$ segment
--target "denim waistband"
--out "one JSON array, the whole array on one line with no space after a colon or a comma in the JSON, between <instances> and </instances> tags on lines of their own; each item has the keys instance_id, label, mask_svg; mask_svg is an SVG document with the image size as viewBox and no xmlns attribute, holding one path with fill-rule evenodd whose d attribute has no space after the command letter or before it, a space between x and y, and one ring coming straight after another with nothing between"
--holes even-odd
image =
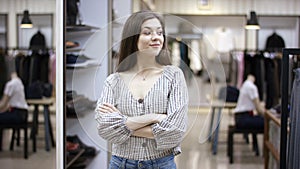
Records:
<instances>
[{"instance_id":1,"label":"denim waistband","mask_svg":"<svg viewBox=\"0 0 300 169\"><path fill-rule=\"evenodd\" d=\"M163 157L151 160L136 160L128 159L120 157L114 155L112 156L112 160L119 164L123 164L123 166L126 162L126 165L136 166L140 166L141 164L145 166L153 166L154 168L158 167L157 168L164 163L174 159L174 155L172 154L164 157Z\"/></svg>"}]
</instances>

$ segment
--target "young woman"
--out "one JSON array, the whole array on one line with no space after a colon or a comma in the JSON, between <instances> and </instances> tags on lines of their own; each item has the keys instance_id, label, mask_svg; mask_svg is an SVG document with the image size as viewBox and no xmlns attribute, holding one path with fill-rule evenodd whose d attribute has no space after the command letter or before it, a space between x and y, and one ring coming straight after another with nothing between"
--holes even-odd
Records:
<instances>
[{"instance_id":1,"label":"young woman","mask_svg":"<svg viewBox=\"0 0 300 169\"><path fill-rule=\"evenodd\" d=\"M177 67L170 65L170 60L167 49L167 44L164 25L161 16L153 12L143 11L133 14L129 17L124 26L119 54L119 65L116 73L112 74L106 79L102 93L97 103L95 118L98 124L98 131L100 136L113 144L110 165L111 169L122 167L127 168L151 168L172 169L177 168L173 157L181 152L180 145L186 131L187 127L188 95L184 76L181 70Z\"/></svg>"}]
</instances>

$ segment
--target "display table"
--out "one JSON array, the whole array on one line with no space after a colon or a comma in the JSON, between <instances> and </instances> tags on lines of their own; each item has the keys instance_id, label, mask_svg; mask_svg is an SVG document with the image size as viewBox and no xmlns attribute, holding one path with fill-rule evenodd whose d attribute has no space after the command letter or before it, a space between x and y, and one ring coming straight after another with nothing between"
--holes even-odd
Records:
<instances>
[{"instance_id":1,"label":"display table","mask_svg":"<svg viewBox=\"0 0 300 169\"><path fill-rule=\"evenodd\" d=\"M52 126L50 116L49 106L53 105L54 103L54 99L52 98L44 98L42 99L27 99L27 104L30 106L34 106L33 117L32 122L33 120L33 125L32 129L31 134L37 134L38 132L38 126L39 122L38 120L39 110L39 106L43 106L44 123L45 131L45 147L46 151L50 151L50 141L53 147L55 147L55 143L53 135Z\"/></svg>"},{"instance_id":2,"label":"display table","mask_svg":"<svg viewBox=\"0 0 300 169\"><path fill-rule=\"evenodd\" d=\"M210 105L212 109L210 124L208 135L208 140L211 141L212 141L212 152L214 155L217 154L218 139L220 122L221 120L221 114L223 109L227 109L231 110L235 108L236 107L236 103L234 102L226 102L217 100L213 100ZM216 119L215 121L215 113L217 110ZM215 127L215 128L213 127L214 125Z\"/></svg>"}]
</instances>

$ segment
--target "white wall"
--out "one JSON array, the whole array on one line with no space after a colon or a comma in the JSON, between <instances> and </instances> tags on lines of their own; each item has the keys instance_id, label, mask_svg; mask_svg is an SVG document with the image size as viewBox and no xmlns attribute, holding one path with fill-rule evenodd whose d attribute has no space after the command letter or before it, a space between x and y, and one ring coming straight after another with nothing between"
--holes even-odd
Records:
<instances>
[{"instance_id":1,"label":"white wall","mask_svg":"<svg viewBox=\"0 0 300 169\"><path fill-rule=\"evenodd\" d=\"M197 0L156 0L155 2L156 10L161 12L181 14L235 14L233 15L240 14L248 14L251 9L262 15L270 14L279 15L296 15L294 14L300 15L300 0L209 0L211 3L211 8L202 10L198 8Z\"/></svg>"},{"instance_id":2,"label":"white wall","mask_svg":"<svg viewBox=\"0 0 300 169\"><path fill-rule=\"evenodd\" d=\"M198 5L199 0L155 0L155 11L165 14L175 15L181 17L182 19L186 19L199 28L202 32L206 34L215 29L217 24L226 26L227 24L235 32L237 48L242 50L245 46L245 41L247 38L244 33L243 23L244 25L251 10L254 10L258 16L274 16L273 18L269 17L259 17L261 28L258 35L258 49L264 49L266 39L275 29L286 41L286 47L299 47L299 17L294 16L300 16L300 0L258 0L208 0L210 3L210 8L206 9L200 9ZM244 21L238 22L218 19L218 16L227 16L229 15L240 16L245 15ZM139 0L133 0L134 5L133 6L135 11L139 9L140 4ZM167 29L172 30L178 25L167 25ZM181 15L189 16L189 18L197 18L192 20L191 20ZM204 17L210 18L211 15L213 19L207 21ZM235 23L241 23L240 25L236 25Z\"/></svg>"},{"instance_id":3,"label":"white wall","mask_svg":"<svg viewBox=\"0 0 300 169\"><path fill-rule=\"evenodd\" d=\"M56 14L56 0L1 0L0 3L0 13L4 13L8 14L8 47L16 47L17 45L17 14L22 14L25 9L28 9L30 14L34 14L51 13L53 14L53 23L55 23ZM54 48L55 46L55 37L54 35L53 43L52 41ZM55 29L54 28L53 33L55 35ZM52 27L55 28L55 25Z\"/></svg>"},{"instance_id":4,"label":"white wall","mask_svg":"<svg viewBox=\"0 0 300 169\"><path fill-rule=\"evenodd\" d=\"M113 48L116 52L119 48L119 44L121 39L122 29L123 31L123 26L125 23L127 19L132 12L132 8L131 7L132 5L131 0L114 0L113 3L113 8L115 16L112 26L113 30L112 31Z\"/></svg>"}]
</instances>

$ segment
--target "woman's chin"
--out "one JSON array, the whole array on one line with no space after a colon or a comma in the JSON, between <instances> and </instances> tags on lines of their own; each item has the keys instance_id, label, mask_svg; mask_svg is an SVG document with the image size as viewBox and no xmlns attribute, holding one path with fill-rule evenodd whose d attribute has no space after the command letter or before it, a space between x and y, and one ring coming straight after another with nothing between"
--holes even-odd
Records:
<instances>
[{"instance_id":1,"label":"woman's chin","mask_svg":"<svg viewBox=\"0 0 300 169\"><path fill-rule=\"evenodd\" d=\"M148 49L150 50L145 50L140 53L151 56L156 56L160 53L161 49L156 49L158 50L154 49Z\"/></svg>"}]
</instances>

